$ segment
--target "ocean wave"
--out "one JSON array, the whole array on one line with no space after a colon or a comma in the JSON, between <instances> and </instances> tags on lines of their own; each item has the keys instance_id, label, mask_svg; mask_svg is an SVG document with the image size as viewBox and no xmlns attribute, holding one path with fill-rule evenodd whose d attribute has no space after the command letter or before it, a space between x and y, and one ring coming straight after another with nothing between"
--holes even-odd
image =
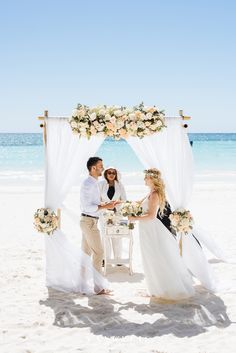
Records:
<instances>
[{"instance_id":1,"label":"ocean wave","mask_svg":"<svg viewBox=\"0 0 236 353\"><path fill-rule=\"evenodd\" d=\"M236 171L220 171L214 172L216 171L204 171L200 173L195 174L194 179L194 187L204 189L215 189L225 187L227 184L227 187L232 188L236 187ZM29 171L21 170L0 170L0 185L36 185L43 186L44 182L44 170L33 170ZM124 185L130 189L135 189L138 187L142 187L146 188L144 181L144 176L143 171L130 172L122 171L121 174L122 176L121 181ZM78 178L78 183L74 186L79 188L83 179L87 177L87 173L81 174Z\"/></svg>"}]
</instances>

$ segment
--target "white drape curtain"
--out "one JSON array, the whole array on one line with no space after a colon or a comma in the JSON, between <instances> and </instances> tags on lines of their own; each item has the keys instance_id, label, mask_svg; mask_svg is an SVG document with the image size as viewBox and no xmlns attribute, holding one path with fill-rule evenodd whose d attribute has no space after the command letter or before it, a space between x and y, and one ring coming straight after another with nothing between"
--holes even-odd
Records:
<instances>
[{"instance_id":1,"label":"white drape curtain","mask_svg":"<svg viewBox=\"0 0 236 353\"><path fill-rule=\"evenodd\" d=\"M88 156L92 156L98 149L104 139L97 137L90 140L73 135L69 124L66 119L48 118L46 121L46 128L47 134L46 138L45 159L45 206L55 211L60 208L70 188L77 182L79 177L86 169L86 163ZM90 257L88 256L68 240L67 236L60 230L56 230L52 236L45 236L46 262L46 282L47 286L60 290L90 294L97 292L107 287L107 281L93 268Z\"/></svg>"},{"instance_id":2,"label":"white drape curtain","mask_svg":"<svg viewBox=\"0 0 236 353\"><path fill-rule=\"evenodd\" d=\"M55 209L61 206L62 203L71 187L77 182L82 172L86 172L86 163L89 156L93 156L105 139L101 137L91 137L91 139L81 138L73 134L67 119L48 118L46 122L47 137L46 154L45 162L46 160L45 202L46 206Z\"/></svg>"},{"instance_id":3,"label":"white drape curtain","mask_svg":"<svg viewBox=\"0 0 236 353\"><path fill-rule=\"evenodd\" d=\"M140 139L135 137L130 137L127 141L138 156L140 160L146 168L154 167L160 170L164 179L169 202L173 209L180 207L187 207L189 201L191 197L193 185L193 158L190 143L189 145L188 137L182 125L182 119L178 118L166 118L166 124L167 128L158 133Z\"/></svg>"},{"instance_id":4,"label":"white drape curtain","mask_svg":"<svg viewBox=\"0 0 236 353\"><path fill-rule=\"evenodd\" d=\"M138 156L140 160L146 168L156 168L160 170L166 186L166 191L168 200L173 210L177 208L187 208L191 198L193 186L193 157L191 148L188 137L183 127L181 118L166 118L166 124L167 128L156 134L139 139L135 137L129 137L128 142ZM198 278L205 287L211 289L213 288L211 271L206 258L201 248L195 238L190 234L184 236L182 241L183 245L183 259L189 269L196 278Z\"/></svg>"}]
</instances>

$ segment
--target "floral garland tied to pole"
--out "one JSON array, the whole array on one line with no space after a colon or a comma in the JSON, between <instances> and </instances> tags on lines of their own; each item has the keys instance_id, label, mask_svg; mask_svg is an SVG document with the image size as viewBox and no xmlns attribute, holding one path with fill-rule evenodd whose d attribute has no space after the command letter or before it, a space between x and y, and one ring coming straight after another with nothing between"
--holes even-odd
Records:
<instances>
[{"instance_id":1,"label":"floral garland tied to pole","mask_svg":"<svg viewBox=\"0 0 236 353\"><path fill-rule=\"evenodd\" d=\"M193 228L194 221L192 216L189 210L186 210L182 208L179 208L174 211L170 214L169 218L171 222L171 228L176 232L181 234L179 244L180 250L180 254L182 257L182 238L183 234L186 234L190 233Z\"/></svg>"},{"instance_id":2,"label":"floral garland tied to pole","mask_svg":"<svg viewBox=\"0 0 236 353\"><path fill-rule=\"evenodd\" d=\"M46 233L49 235L53 234L53 233L58 227L58 218L54 211L48 208L40 208L39 210L38 208L34 215L34 226L37 230L39 232Z\"/></svg>"},{"instance_id":3,"label":"floral garland tied to pole","mask_svg":"<svg viewBox=\"0 0 236 353\"><path fill-rule=\"evenodd\" d=\"M72 117L68 120L74 134L78 134L81 137L85 137L89 139L92 136L96 135L104 137L112 137L116 140L123 138L125 139L131 136L142 138L162 130L165 126L164 119L165 116L163 111L158 110L155 106L151 107L146 107L142 102L140 105L130 108L115 106L99 106L91 108L85 105L78 104L78 108L73 110Z\"/></svg>"}]
</instances>

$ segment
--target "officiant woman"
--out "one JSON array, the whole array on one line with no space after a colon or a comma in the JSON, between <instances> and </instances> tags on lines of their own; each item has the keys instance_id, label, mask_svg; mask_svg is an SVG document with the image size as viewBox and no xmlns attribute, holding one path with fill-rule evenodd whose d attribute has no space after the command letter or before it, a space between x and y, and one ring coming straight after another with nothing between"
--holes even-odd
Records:
<instances>
[{"instance_id":1,"label":"officiant woman","mask_svg":"<svg viewBox=\"0 0 236 353\"><path fill-rule=\"evenodd\" d=\"M123 201L127 200L125 188L124 187L120 180L121 176L120 172L114 167L109 167L104 170L104 175L103 173L104 179L99 184L101 195L101 200L103 203L118 200ZM109 243L106 249L108 257L111 257L111 250L113 251L113 255L115 259L121 258L122 252L122 239L112 239L110 245ZM114 211L117 212L122 205L117 205ZM104 223L102 226L104 232Z\"/></svg>"}]
</instances>

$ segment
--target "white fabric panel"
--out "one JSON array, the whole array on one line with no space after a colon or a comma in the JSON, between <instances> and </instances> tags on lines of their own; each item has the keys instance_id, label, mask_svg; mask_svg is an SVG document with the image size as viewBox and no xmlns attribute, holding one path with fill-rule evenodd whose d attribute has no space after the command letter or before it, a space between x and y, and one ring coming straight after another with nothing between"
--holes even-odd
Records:
<instances>
[{"instance_id":1,"label":"white fabric panel","mask_svg":"<svg viewBox=\"0 0 236 353\"><path fill-rule=\"evenodd\" d=\"M130 137L127 141L133 149L146 169L155 167L161 171L166 187L166 191L168 196L168 200L172 208L184 207L186 208L191 197L193 185L193 159L191 147L185 130L182 126L182 120L179 118L170 118L166 119L166 128L162 131L142 139L134 137Z\"/></svg>"},{"instance_id":2,"label":"white fabric panel","mask_svg":"<svg viewBox=\"0 0 236 353\"><path fill-rule=\"evenodd\" d=\"M72 186L75 184L82 172L86 172L86 163L88 158L96 152L104 140L102 137L90 137L92 139L80 138L72 133L70 125L66 119L52 119L48 118L46 122L47 130L47 137L46 154L45 158L46 162L45 199L45 205L50 208L53 209L60 207L66 195Z\"/></svg>"},{"instance_id":3,"label":"white fabric panel","mask_svg":"<svg viewBox=\"0 0 236 353\"><path fill-rule=\"evenodd\" d=\"M193 186L193 157L191 148L186 131L182 125L183 123L181 118L166 118L166 124L167 128L151 136L147 136L140 140L134 137L129 137L128 142L140 159L146 168L156 168L160 170L165 183L167 198L173 210L180 208L187 208L191 198ZM183 237L183 251L186 252L183 257L185 264L195 277L199 279L204 286L209 289L213 288L210 272L210 267L202 250L191 233L187 237Z\"/></svg>"},{"instance_id":4,"label":"white fabric panel","mask_svg":"<svg viewBox=\"0 0 236 353\"><path fill-rule=\"evenodd\" d=\"M61 207L63 201L71 187L75 184L82 172L86 170L86 165L87 159L95 153L104 139L96 137L89 140L77 136L73 134L67 120L61 119L46 119L47 135L47 142L45 150L46 175L45 176L45 206L55 210ZM108 282L92 266L91 258L69 241L67 237L61 230L57 230L50 236L45 235L46 263L46 282L47 286L58 290L88 294L92 294L108 287Z\"/></svg>"}]
</instances>

